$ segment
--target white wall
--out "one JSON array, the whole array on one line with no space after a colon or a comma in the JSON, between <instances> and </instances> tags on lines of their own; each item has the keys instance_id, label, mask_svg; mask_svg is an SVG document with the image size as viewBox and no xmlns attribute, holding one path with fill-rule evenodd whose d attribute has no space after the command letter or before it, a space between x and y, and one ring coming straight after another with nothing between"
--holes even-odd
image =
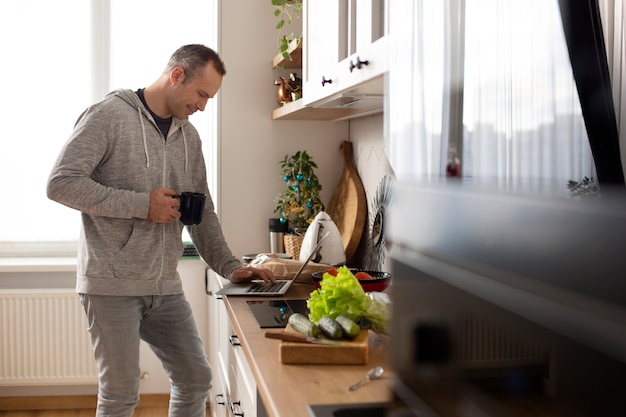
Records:
<instances>
[{"instance_id":1,"label":"white wall","mask_svg":"<svg viewBox=\"0 0 626 417\"><path fill-rule=\"evenodd\" d=\"M385 175L389 175L393 177L393 172L385 153L384 144L384 116L381 112L381 114L355 119L350 122L350 139L353 143L354 157L358 172L361 180L364 186L368 203L368 214L367 227L358 250L357 257L361 257L366 256L364 239L368 238L371 227L372 215L372 204L381 180ZM386 265L383 264L382 270L387 270Z\"/></svg>"},{"instance_id":2,"label":"white wall","mask_svg":"<svg viewBox=\"0 0 626 417\"><path fill-rule=\"evenodd\" d=\"M385 153L384 144L384 116L382 113L377 115L357 119L350 121L350 139L353 143L356 165L365 188L368 201L370 201L376 192L381 179L386 175L392 175L392 171Z\"/></svg>"},{"instance_id":3,"label":"white wall","mask_svg":"<svg viewBox=\"0 0 626 417\"><path fill-rule=\"evenodd\" d=\"M276 88L273 83L277 75L271 67L271 61L276 52L276 39L279 33L275 28L276 20L270 0L256 0L243 3L234 1L221 1L220 53L228 70L219 94L221 131L219 158L218 211L226 237L232 250L237 257L247 254L269 251L268 219L277 215L273 213L275 196L283 190L284 184L281 179L279 161L299 150L306 149L319 167L317 174L323 187L321 198L326 205L335 190L343 168L339 148L341 141L349 139L348 122L336 122L271 121L271 112L276 106Z\"/></svg>"}]
</instances>

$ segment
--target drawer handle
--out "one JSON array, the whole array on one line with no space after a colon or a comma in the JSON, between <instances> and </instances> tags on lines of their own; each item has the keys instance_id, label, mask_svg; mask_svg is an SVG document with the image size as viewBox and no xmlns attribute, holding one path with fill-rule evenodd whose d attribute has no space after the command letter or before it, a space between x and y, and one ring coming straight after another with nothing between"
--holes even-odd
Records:
<instances>
[{"instance_id":1,"label":"drawer handle","mask_svg":"<svg viewBox=\"0 0 626 417\"><path fill-rule=\"evenodd\" d=\"M241 409L241 405L240 401L235 401L230 404L231 411L233 415L233 416L240 417L244 417L244 413ZM237 412L235 411L235 407L236 405L239 410L239 412Z\"/></svg>"},{"instance_id":2,"label":"drawer handle","mask_svg":"<svg viewBox=\"0 0 626 417\"><path fill-rule=\"evenodd\" d=\"M207 268L205 271L205 275L204 279L205 283L205 291L207 295L212 295L212 291L209 290L209 272L208 274L209 269Z\"/></svg>"},{"instance_id":3,"label":"drawer handle","mask_svg":"<svg viewBox=\"0 0 626 417\"><path fill-rule=\"evenodd\" d=\"M365 66L369 65L369 61L367 60L363 61L362 62L358 56L356 59L356 64L351 61L350 64L349 68L350 72L353 72L354 69L361 69L365 64Z\"/></svg>"},{"instance_id":4,"label":"drawer handle","mask_svg":"<svg viewBox=\"0 0 626 417\"><path fill-rule=\"evenodd\" d=\"M232 346L241 346L241 344L238 339L238 336L236 335L232 335L229 337L229 341Z\"/></svg>"},{"instance_id":5,"label":"drawer handle","mask_svg":"<svg viewBox=\"0 0 626 417\"><path fill-rule=\"evenodd\" d=\"M322 78L322 84L323 88L328 82L328 84L332 84L332 79L325 79L324 75Z\"/></svg>"},{"instance_id":6,"label":"drawer handle","mask_svg":"<svg viewBox=\"0 0 626 417\"><path fill-rule=\"evenodd\" d=\"M217 394L215 397L215 401L217 405L225 405L226 403L226 401L224 399L224 394Z\"/></svg>"}]
</instances>

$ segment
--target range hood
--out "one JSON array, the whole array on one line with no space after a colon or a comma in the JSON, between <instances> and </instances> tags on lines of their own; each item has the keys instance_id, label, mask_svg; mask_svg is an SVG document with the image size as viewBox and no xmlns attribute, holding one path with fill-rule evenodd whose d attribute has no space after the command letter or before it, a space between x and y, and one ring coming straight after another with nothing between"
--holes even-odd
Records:
<instances>
[{"instance_id":1,"label":"range hood","mask_svg":"<svg viewBox=\"0 0 626 417\"><path fill-rule=\"evenodd\" d=\"M272 112L272 120L314 120L339 121L352 119L384 112L385 100L384 77L382 75L346 88L341 91L305 105L302 99L290 102Z\"/></svg>"},{"instance_id":2,"label":"range hood","mask_svg":"<svg viewBox=\"0 0 626 417\"><path fill-rule=\"evenodd\" d=\"M315 108L348 108L352 109L375 110L383 111L384 107L384 94L375 94L369 93L365 94L353 93L347 93L332 97L327 100L312 106Z\"/></svg>"}]
</instances>

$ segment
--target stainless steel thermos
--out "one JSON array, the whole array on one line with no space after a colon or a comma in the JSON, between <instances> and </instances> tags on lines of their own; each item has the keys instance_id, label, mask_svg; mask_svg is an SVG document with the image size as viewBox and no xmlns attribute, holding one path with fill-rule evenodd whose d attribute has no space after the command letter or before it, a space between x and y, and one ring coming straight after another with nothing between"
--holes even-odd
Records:
<instances>
[{"instance_id":1,"label":"stainless steel thermos","mask_svg":"<svg viewBox=\"0 0 626 417\"><path fill-rule=\"evenodd\" d=\"M270 218L269 221L270 243L270 253L284 253L285 251L283 238L285 233L288 232L288 223L282 223L279 218Z\"/></svg>"}]
</instances>

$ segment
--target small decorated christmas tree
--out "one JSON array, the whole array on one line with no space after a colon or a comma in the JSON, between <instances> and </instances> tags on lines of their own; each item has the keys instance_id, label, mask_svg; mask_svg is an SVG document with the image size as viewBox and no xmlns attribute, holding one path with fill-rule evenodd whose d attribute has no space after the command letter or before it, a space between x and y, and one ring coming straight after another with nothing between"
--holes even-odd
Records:
<instances>
[{"instance_id":1,"label":"small decorated christmas tree","mask_svg":"<svg viewBox=\"0 0 626 417\"><path fill-rule=\"evenodd\" d=\"M305 150L296 152L293 156L286 155L284 159L279 162L281 166L281 176L286 185L286 190L279 194L275 200L276 204L274 212L279 214L281 223L288 223L290 232L302 235L308 226L314 219L317 214L324 209L319 194L322 188L314 171L318 167Z\"/></svg>"}]
</instances>

